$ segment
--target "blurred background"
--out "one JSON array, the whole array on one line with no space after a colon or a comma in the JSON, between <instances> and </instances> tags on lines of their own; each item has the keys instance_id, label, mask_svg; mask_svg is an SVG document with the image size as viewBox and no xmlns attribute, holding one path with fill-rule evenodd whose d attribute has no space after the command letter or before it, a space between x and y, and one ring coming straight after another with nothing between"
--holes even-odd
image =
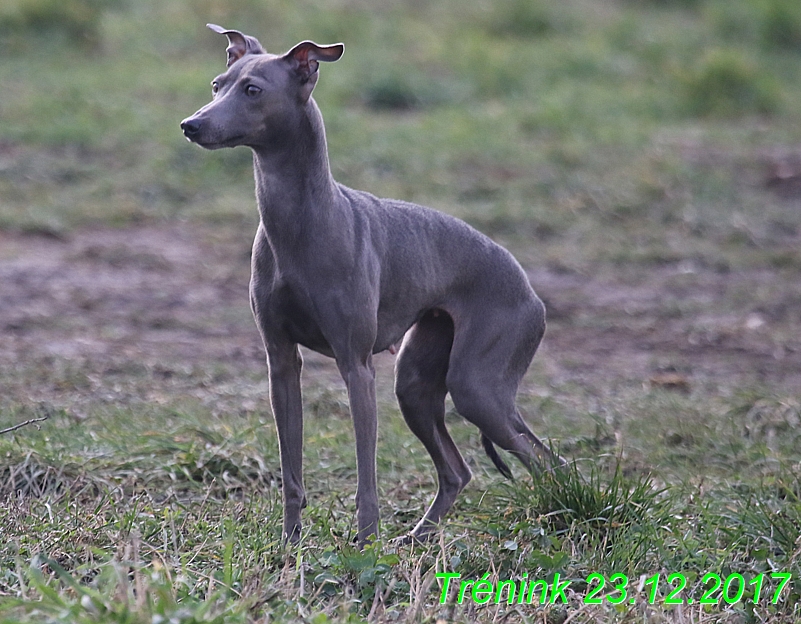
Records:
<instances>
[{"instance_id":1,"label":"blurred background","mask_svg":"<svg viewBox=\"0 0 801 624\"><path fill-rule=\"evenodd\" d=\"M751 262L797 266L797 193L801 193L801 152L798 146L801 82L801 5L793 0L515 0L464 3L415 0L401 2L234 0L2 0L0 7L0 227L7 230L43 230L57 233L80 227L178 219L196 221L255 220L247 149L208 154L185 142L176 124L210 98L210 79L224 68L224 39L204 28L209 21L256 35L270 52L283 52L301 39L346 43L346 55L338 64L324 67L316 95L326 117L334 176L345 184L432 205L465 218L491 233L527 237L538 259L579 270L601 262L671 262L689 257L715 266Z\"/></svg>"}]
</instances>

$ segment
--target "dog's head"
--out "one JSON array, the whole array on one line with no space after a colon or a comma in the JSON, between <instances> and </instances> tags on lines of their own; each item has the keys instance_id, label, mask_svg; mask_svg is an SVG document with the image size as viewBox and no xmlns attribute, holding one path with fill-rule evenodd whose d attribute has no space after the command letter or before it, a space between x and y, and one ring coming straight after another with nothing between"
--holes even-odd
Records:
<instances>
[{"instance_id":1,"label":"dog's head","mask_svg":"<svg viewBox=\"0 0 801 624\"><path fill-rule=\"evenodd\" d=\"M289 138L288 132L300 122L302 111L308 103L318 78L319 61L334 62L345 52L342 44L322 46L310 41L301 42L283 55L268 54L258 40L235 30L228 30L210 23L210 29L227 37L227 70L212 81L212 101L180 124L186 138L208 149L245 145L253 147L276 144Z\"/></svg>"}]
</instances>

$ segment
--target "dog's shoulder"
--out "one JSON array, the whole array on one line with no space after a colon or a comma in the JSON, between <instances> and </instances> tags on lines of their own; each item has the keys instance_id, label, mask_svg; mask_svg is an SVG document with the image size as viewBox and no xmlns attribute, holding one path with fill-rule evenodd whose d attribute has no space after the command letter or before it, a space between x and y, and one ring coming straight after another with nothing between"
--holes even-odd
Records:
<instances>
[{"instance_id":1,"label":"dog's shoulder","mask_svg":"<svg viewBox=\"0 0 801 624\"><path fill-rule=\"evenodd\" d=\"M398 199L380 198L368 192L352 189L340 184L340 190L351 205L354 212L369 220L374 228L417 233L425 233L455 237L459 239L471 239L478 243L493 243L488 237L460 219L437 209Z\"/></svg>"}]
</instances>

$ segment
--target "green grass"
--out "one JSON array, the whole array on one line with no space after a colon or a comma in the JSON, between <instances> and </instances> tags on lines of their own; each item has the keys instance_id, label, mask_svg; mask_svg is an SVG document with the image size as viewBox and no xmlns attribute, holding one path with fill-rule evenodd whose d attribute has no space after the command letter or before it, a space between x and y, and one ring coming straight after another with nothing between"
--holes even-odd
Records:
<instances>
[{"instance_id":1,"label":"green grass","mask_svg":"<svg viewBox=\"0 0 801 624\"><path fill-rule=\"evenodd\" d=\"M667 574L681 571L689 581L684 597L699 597L706 586L699 578L706 572L750 578L775 571L801 574L797 537L800 519L797 443L772 450L758 431L742 436L757 410L766 413L782 405L764 398L739 397L706 415L703 430L689 402L670 395L640 398L646 406L629 403L620 426L584 418L585 436L563 439L566 452L580 460L566 471L540 474L504 485L479 453L476 430L450 416L454 437L475 464L476 482L464 492L441 537L426 546L396 548L387 540L408 530L431 495L431 472L424 452L405 428L395 407L382 401L379 452L384 540L361 554L353 545L355 472L350 425L335 392L316 386L307 395L306 478L310 494L301 546L285 550L281 542L277 446L268 413L215 416L177 396L175 407L105 408L86 420L51 408L49 421L0 438L5 501L0 510L6 544L0 552L0 616L6 621L138 622L160 617L191 621L250 621L268 616L276 620L343 621L350 617L415 618L414 614L439 614L461 622L495 617L492 607L473 612L465 605L440 606L433 574L446 569L476 580L489 571L492 581L559 574L572 580L570 607L525 608L527 618L544 611L559 620L582 604L590 573L624 573L633 581L644 575L661 574L660 601L668 593ZM778 622L793 617L798 585L791 587L779 605L759 604L760 618ZM746 603L712 609L722 617L745 617L750 607ZM642 599L628 613L666 614L665 607ZM541 405L540 417L555 422L562 407ZM588 613L588 617L623 617L607 606ZM8 423L40 414L15 411ZM622 459L610 426L624 442Z\"/></svg>"},{"instance_id":2,"label":"green grass","mask_svg":"<svg viewBox=\"0 0 801 624\"><path fill-rule=\"evenodd\" d=\"M266 398L264 364L170 356L161 361L115 352L100 358L33 354L18 361L0 358L0 429L46 414L50 419L0 436L0 622L187 622L510 621L797 622L801 585L801 399L792 375L775 372L798 354L800 229L798 147L801 136L801 15L794 0L603 0L401 3L168 0L93 1L5 0L0 9L0 244L24 234L45 234L65 245L84 232L181 226L214 248L237 249L229 264L211 254L191 274L213 283L238 280L248 253L226 239L246 240L255 224L251 162L247 149L207 153L184 141L177 123L209 100L211 78L224 69L224 40L204 28L206 21L243 29L277 53L304 39L347 44L343 60L325 67L315 94L326 120L334 175L348 185L433 206L467 220L509 247L538 279L549 310L549 335L523 386L518 402L534 428L576 461L567 471L501 481L481 452L477 431L449 411L448 424L476 474L435 541L401 548L390 541L412 528L433 495L434 475L426 452L401 421L387 375L379 381L381 540L362 553L354 547L355 458L345 392L314 362L305 371L307 509L301 546L286 549L280 541L281 510L277 444ZM467 579L569 578L568 606L440 604L436 572L457 571ZM90 309L99 306L87 284L63 284L62 299L84 288L85 314L42 314L34 280L24 322L0 319L0 330L10 340L57 327L69 338L99 322L111 342L119 328ZM721 575L790 572L795 577L777 605L765 599L748 602L752 585L739 603L697 608L707 571ZM642 578L661 574L657 603L584 605L591 573L628 575L632 592ZM66 259L76 272L85 264L177 276L179 260L102 245ZM642 377L617 338L623 335L644 343L645 369L688 377L688 387L669 388ZM202 311L189 321L140 310L128 324L203 331L219 319ZM685 573L694 608L663 605L673 572ZM232 328L247 315L244 289L241 315L223 319ZM0 246L0 261L14 262L14 252Z\"/></svg>"},{"instance_id":3,"label":"green grass","mask_svg":"<svg viewBox=\"0 0 801 624\"><path fill-rule=\"evenodd\" d=\"M704 147L741 153L757 167L755 151L773 143L779 127L784 144L792 144L799 79L793 52L760 46L732 49L721 35L714 7L700 13L658 3L645 9L632 2L619 7L576 0L557 11L536 3L509 2L451 12L443 5L412 11L401 8L366 10L350 4L328 11L309 3L302 11L240 3L98 5L77 2L97 24L97 43L89 50L35 37L38 22L24 22L2 36L6 51L0 77L14 87L3 99L1 141L11 147L12 165L3 169L0 221L6 227L63 229L94 223L126 223L165 218L251 218L248 152L201 153L182 139L176 124L207 100L209 78L221 69L219 41L201 26L208 19L248 24L272 51L286 49L300 36L347 42L347 56L324 73L317 92L327 120L334 172L346 184L429 203L464 215L488 229L513 230L544 220L547 232L576 234L595 225L598 215L571 213L558 205L594 202L605 212L623 206L652 205L655 196L668 196L662 211L681 228L682 194L702 192L676 165L686 141L695 141L699 114L710 131ZM39 2L15 0L16 13L39 11ZM644 211L627 222L642 229L651 226ZM513 31L539 21L546 25L529 36ZM721 171L729 185L737 174ZM728 223L716 223L725 236ZM743 143L742 129L753 128Z\"/></svg>"}]
</instances>

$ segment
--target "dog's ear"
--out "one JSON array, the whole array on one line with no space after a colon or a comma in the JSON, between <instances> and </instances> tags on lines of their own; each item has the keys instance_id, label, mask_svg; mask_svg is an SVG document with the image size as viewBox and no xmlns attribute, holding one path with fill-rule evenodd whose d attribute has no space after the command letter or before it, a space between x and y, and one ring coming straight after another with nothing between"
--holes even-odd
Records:
<instances>
[{"instance_id":1,"label":"dog's ear","mask_svg":"<svg viewBox=\"0 0 801 624\"><path fill-rule=\"evenodd\" d=\"M326 46L321 46L311 41L305 41L298 44L288 52L284 56L301 82L301 99L305 102L309 98L318 78L318 67L320 61L329 62L337 61L344 52L344 45L340 43Z\"/></svg>"},{"instance_id":2,"label":"dog's ear","mask_svg":"<svg viewBox=\"0 0 801 624\"><path fill-rule=\"evenodd\" d=\"M227 55L227 67L229 67L235 62L247 54L265 54L266 52L258 40L253 37L245 35L238 31L225 29L215 24L207 24L207 27L217 33L225 35L230 43L226 49Z\"/></svg>"}]
</instances>

